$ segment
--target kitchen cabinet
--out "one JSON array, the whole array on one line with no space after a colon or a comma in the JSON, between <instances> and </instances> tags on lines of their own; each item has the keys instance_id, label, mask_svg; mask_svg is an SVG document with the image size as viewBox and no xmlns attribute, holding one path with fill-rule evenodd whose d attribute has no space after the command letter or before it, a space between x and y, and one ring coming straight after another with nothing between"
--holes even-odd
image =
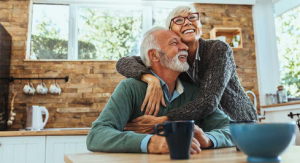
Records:
<instances>
[{"instance_id":1,"label":"kitchen cabinet","mask_svg":"<svg viewBox=\"0 0 300 163\"><path fill-rule=\"evenodd\" d=\"M88 136L47 136L46 143L46 163L64 163L64 155L67 154L86 153L90 152L87 150L86 143L86 137Z\"/></svg>"},{"instance_id":2,"label":"kitchen cabinet","mask_svg":"<svg viewBox=\"0 0 300 163\"><path fill-rule=\"evenodd\" d=\"M88 153L89 152L86 147L86 138L89 130L65 130L61 131L5 131L0 132L0 163L64 163L64 154Z\"/></svg>"},{"instance_id":3,"label":"kitchen cabinet","mask_svg":"<svg viewBox=\"0 0 300 163\"><path fill-rule=\"evenodd\" d=\"M0 137L0 163L43 163L45 159L45 136L30 136L26 137Z\"/></svg>"},{"instance_id":4,"label":"kitchen cabinet","mask_svg":"<svg viewBox=\"0 0 300 163\"><path fill-rule=\"evenodd\" d=\"M288 105L280 104L279 104L271 106L262 106L261 111L262 115L265 115L265 119L261 121L264 123L272 123L291 122L295 122L300 117L294 116L293 119L287 115L291 112L294 114L300 113L300 104L289 105L289 103L285 103ZM296 134L296 140L295 144L298 145L300 145L300 134L298 126L297 125ZM280 132L279 130L278 132Z\"/></svg>"}]
</instances>

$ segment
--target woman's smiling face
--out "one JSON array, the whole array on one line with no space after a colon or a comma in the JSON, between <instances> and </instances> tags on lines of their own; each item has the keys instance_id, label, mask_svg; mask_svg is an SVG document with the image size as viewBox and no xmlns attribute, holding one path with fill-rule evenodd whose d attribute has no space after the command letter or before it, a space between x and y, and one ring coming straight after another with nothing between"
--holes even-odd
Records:
<instances>
[{"instance_id":1,"label":"woman's smiling face","mask_svg":"<svg viewBox=\"0 0 300 163\"><path fill-rule=\"evenodd\" d=\"M201 33L201 29L200 25L199 18L195 21L191 22L189 19L185 18L183 24L179 25L173 22L171 22L171 24L170 29L176 33L177 35L181 37L182 41L183 42L188 44L196 41L200 38ZM186 12L179 15L179 16L183 17L187 17L192 12Z\"/></svg>"}]
</instances>

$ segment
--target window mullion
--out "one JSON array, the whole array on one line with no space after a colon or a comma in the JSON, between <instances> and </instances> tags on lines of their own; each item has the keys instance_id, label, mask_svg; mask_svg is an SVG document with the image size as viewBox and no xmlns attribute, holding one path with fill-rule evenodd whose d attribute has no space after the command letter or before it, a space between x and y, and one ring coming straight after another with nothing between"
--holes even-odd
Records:
<instances>
[{"instance_id":1,"label":"window mullion","mask_svg":"<svg viewBox=\"0 0 300 163\"><path fill-rule=\"evenodd\" d=\"M143 13L143 22L142 29L143 33L146 33L150 28L151 30L152 24L152 7L150 6L148 6L144 8Z\"/></svg>"},{"instance_id":2,"label":"window mullion","mask_svg":"<svg viewBox=\"0 0 300 163\"><path fill-rule=\"evenodd\" d=\"M74 5L70 4L69 7L69 34L68 49L68 60L74 60L74 42L73 44L74 40L73 42L74 38L73 40L74 34L73 35L74 23L74 17L73 13L74 13L73 11Z\"/></svg>"},{"instance_id":3,"label":"window mullion","mask_svg":"<svg viewBox=\"0 0 300 163\"><path fill-rule=\"evenodd\" d=\"M74 49L73 51L74 55L74 59L77 60L78 60L79 56L78 58L78 7L79 9L78 5L75 5L73 9L74 10L73 15L74 13L74 22L73 26L74 24L73 33Z\"/></svg>"}]
</instances>

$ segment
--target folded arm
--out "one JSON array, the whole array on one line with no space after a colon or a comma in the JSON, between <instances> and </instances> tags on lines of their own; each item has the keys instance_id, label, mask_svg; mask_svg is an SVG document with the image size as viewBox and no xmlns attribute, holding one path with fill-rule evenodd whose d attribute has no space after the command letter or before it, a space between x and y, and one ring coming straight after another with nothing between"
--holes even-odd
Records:
<instances>
[{"instance_id":1,"label":"folded arm","mask_svg":"<svg viewBox=\"0 0 300 163\"><path fill-rule=\"evenodd\" d=\"M131 152L135 153L142 152L140 147L142 140L148 135L144 134L138 134L131 131L123 131L124 128L129 119L132 114L133 110L132 97L133 99L131 92L127 88L125 83L121 82L118 86L113 94L102 112L97 120L92 124L92 128L89 133L87 137L87 146L88 150L95 152Z\"/></svg>"}]
</instances>

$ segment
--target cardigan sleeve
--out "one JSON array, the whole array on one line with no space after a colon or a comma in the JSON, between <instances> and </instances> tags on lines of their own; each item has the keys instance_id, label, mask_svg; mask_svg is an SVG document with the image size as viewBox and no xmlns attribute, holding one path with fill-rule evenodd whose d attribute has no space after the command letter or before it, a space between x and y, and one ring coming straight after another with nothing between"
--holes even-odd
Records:
<instances>
[{"instance_id":1,"label":"cardigan sleeve","mask_svg":"<svg viewBox=\"0 0 300 163\"><path fill-rule=\"evenodd\" d=\"M147 67L143 64L143 61L142 61L140 56L134 56L130 57L123 57L118 60L116 64L116 68L117 72L124 76L128 78L134 78L138 80L140 80L143 73L144 74L151 74L151 73Z\"/></svg>"},{"instance_id":2,"label":"cardigan sleeve","mask_svg":"<svg viewBox=\"0 0 300 163\"><path fill-rule=\"evenodd\" d=\"M183 120L200 120L204 118L215 111L219 104L224 91L232 75L235 71L235 66L232 49L228 45L218 41L213 44L210 51L205 55L209 55L207 70L205 72L204 77L200 81L200 90L195 100L189 103L188 104L177 109L172 110L167 113L167 116L170 121Z\"/></svg>"}]
</instances>

